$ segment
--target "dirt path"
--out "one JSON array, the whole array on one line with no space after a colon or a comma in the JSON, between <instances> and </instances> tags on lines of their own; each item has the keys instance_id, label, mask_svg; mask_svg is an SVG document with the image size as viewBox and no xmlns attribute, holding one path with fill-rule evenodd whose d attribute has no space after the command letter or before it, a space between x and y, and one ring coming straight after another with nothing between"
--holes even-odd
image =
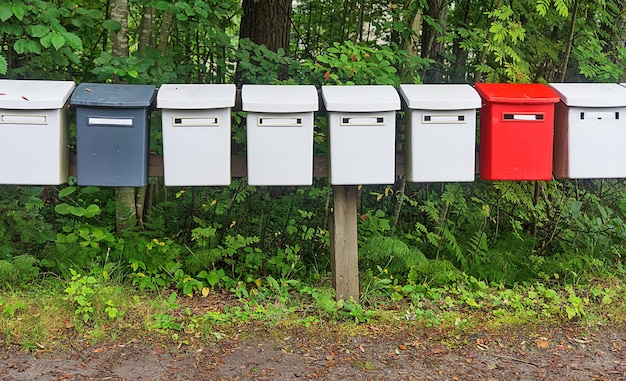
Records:
<instances>
[{"instance_id":1,"label":"dirt path","mask_svg":"<svg viewBox=\"0 0 626 381\"><path fill-rule=\"evenodd\" d=\"M478 333L456 337L422 330L416 331L406 328L371 326L346 339L334 334L332 327L318 327L313 331L295 328L280 338L274 331L272 335L254 329L211 344L181 346L133 339L126 342L93 346L71 345L76 349L59 352L40 351L34 354L0 346L0 379L8 381L21 380L348 380L611 380L626 380L626 332L625 328L601 327L584 332L576 328L549 328L533 331L523 328L487 333Z\"/></svg>"}]
</instances>

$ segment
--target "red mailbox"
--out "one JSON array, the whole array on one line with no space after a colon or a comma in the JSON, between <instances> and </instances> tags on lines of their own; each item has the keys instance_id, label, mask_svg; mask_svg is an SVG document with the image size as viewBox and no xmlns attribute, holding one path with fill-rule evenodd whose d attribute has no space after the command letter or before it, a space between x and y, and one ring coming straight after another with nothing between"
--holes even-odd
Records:
<instances>
[{"instance_id":1,"label":"red mailbox","mask_svg":"<svg viewBox=\"0 0 626 381\"><path fill-rule=\"evenodd\" d=\"M548 180L552 178L553 138L554 134L554 104L559 102L559 96L551 87L541 84L506 84L478 83L474 85L482 100L482 107L480 113L480 174L482 179L491 180Z\"/></svg>"}]
</instances>

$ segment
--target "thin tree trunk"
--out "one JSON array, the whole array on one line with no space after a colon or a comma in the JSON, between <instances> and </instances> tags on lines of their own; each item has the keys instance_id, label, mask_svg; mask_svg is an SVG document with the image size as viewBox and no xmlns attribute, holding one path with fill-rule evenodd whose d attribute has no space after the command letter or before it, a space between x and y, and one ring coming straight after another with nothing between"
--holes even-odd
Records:
<instances>
[{"instance_id":1,"label":"thin tree trunk","mask_svg":"<svg viewBox=\"0 0 626 381\"><path fill-rule=\"evenodd\" d=\"M129 53L128 23L128 0L110 0L110 19L119 22L121 25L121 29L116 32L111 32L111 43L112 55L116 57L127 57Z\"/></svg>"},{"instance_id":2,"label":"thin tree trunk","mask_svg":"<svg viewBox=\"0 0 626 381\"><path fill-rule=\"evenodd\" d=\"M566 49L565 56L562 62L561 67L559 71L559 76L557 82L561 83L564 82L566 74L568 63L570 57L573 44L574 40L575 31L575 27L577 16L580 0L575 0L574 7L571 18Z\"/></svg>"},{"instance_id":3,"label":"thin tree trunk","mask_svg":"<svg viewBox=\"0 0 626 381\"><path fill-rule=\"evenodd\" d=\"M144 6L139 28L138 49L140 51L147 47L153 46L155 41L155 29L156 25L155 20L155 8L150 6Z\"/></svg>"},{"instance_id":4,"label":"thin tree trunk","mask_svg":"<svg viewBox=\"0 0 626 381\"><path fill-rule=\"evenodd\" d=\"M136 225L137 218L135 204L135 189L131 187L121 187L115 189L116 205L116 231L120 233Z\"/></svg>"},{"instance_id":5,"label":"thin tree trunk","mask_svg":"<svg viewBox=\"0 0 626 381\"><path fill-rule=\"evenodd\" d=\"M427 15L433 19L438 21L444 31L439 31L433 26L423 21L422 28L422 44L421 57L433 59L436 63L426 72L428 73L426 81L433 83L441 83L443 79L443 64L445 60L443 53L444 48L442 43L437 38L445 32L445 26L447 19L447 14L448 4L446 0L428 0L428 6Z\"/></svg>"},{"instance_id":6,"label":"thin tree trunk","mask_svg":"<svg viewBox=\"0 0 626 381\"><path fill-rule=\"evenodd\" d=\"M120 30L116 32L111 31L111 47L112 55L116 57L127 57L129 53L128 18L128 0L110 0L110 19L119 22L121 26ZM116 231L120 233L129 228L136 225L137 215L135 200L135 188L122 187L116 189ZM113 82L120 82L119 78L115 77Z\"/></svg>"},{"instance_id":7,"label":"thin tree trunk","mask_svg":"<svg viewBox=\"0 0 626 381\"><path fill-rule=\"evenodd\" d=\"M168 10L164 12L161 21L161 26L160 33L158 41L158 50L162 52L162 55L166 51L169 41L169 37L172 31L172 28L174 17L173 13Z\"/></svg>"}]
</instances>

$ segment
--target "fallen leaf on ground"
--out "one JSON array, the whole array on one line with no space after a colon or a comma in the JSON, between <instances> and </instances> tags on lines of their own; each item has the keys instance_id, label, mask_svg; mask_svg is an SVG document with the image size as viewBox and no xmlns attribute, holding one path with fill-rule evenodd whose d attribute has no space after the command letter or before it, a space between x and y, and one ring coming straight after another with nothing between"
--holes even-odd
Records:
<instances>
[{"instance_id":1,"label":"fallen leaf on ground","mask_svg":"<svg viewBox=\"0 0 626 381\"><path fill-rule=\"evenodd\" d=\"M536 345L540 348L546 349L549 348L550 344L550 340L549 340L545 338L536 338L535 341Z\"/></svg>"}]
</instances>

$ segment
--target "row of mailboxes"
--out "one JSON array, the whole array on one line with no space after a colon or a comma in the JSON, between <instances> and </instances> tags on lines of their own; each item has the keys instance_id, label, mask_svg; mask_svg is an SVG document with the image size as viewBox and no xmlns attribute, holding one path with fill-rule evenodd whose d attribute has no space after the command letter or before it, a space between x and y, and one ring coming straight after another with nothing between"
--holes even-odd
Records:
<instances>
[{"instance_id":1,"label":"row of mailboxes","mask_svg":"<svg viewBox=\"0 0 626 381\"><path fill-rule=\"evenodd\" d=\"M403 101L406 119L406 178L412 182L473 181L475 176L476 110L480 107L480 173L482 178L492 180L544 180L553 177L585 178L626 177L626 151L621 147L626 139L626 87L615 84L479 84L471 85L400 85L399 92L391 86L323 86L321 92L329 122L329 182L336 185L393 183L395 179L396 112ZM235 104L236 90L234 85L163 85L159 90L149 85L75 84L70 81L26 81L0 80L0 184L60 184L68 179L67 101L76 107L77 133L76 140L78 184L83 185L118 186L144 186L148 180L150 108L156 98L156 107L162 110L164 179L166 185L228 185L231 179L231 109ZM312 183L314 113L319 109L317 89L313 86L244 85L241 91L242 110L247 112L247 150L248 180L251 185L308 185Z\"/></svg>"}]
</instances>

